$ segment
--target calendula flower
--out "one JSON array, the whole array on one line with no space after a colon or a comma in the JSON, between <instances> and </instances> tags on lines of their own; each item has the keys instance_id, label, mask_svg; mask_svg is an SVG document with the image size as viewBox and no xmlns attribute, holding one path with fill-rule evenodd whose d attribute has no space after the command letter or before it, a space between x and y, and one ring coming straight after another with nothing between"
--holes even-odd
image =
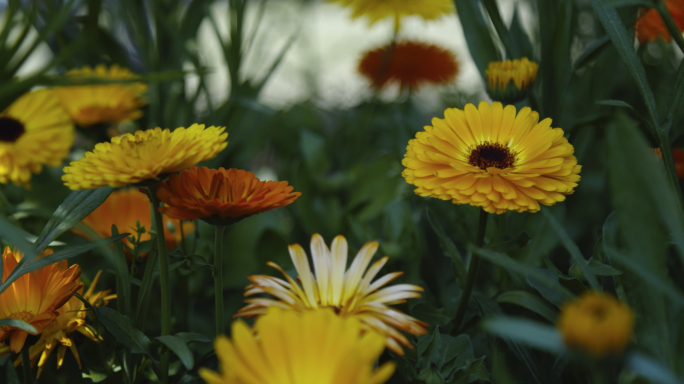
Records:
<instances>
[{"instance_id":1,"label":"calendula flower","mask_svg":"<svg viewBox=\"0 0 684 384\"><path fill-rule=\"evenodd\" d=\"M113 191L105 202L88 215L82 222L96 232L101 238L112 237L111 228L114 223L120 233L128 232L135 237L136 221L148 231L151 229L151 205L148 197L135 189L123 189ZM171 249L181 242L180 220L164 217L164 230L167 249ZM194 231L195 225L188 221L183 223L183 232L186 236ZM145 231L140 237L139 241L146 241L151 239L151 235ZM89 235L81 230L73 230L76 234L90 239ZM132 245L127 238L122 241L132 248Z\"/></svg>"},{"instance_id":2,"label":"calendula flower","mask_svg":"<svg viewBox=\"0 0 684 384\"><path fill-rule=\"evenodd\" d=\"M671 41L672 37L664 23L658 11L654 8L649 9L641 8L641 15L636 22L635 31L637 38L641 44L654 41L661 37L666 41ZM666 0L665 4L680 32L684 31L684 0Z\"/></svg>"},{"instance_id":3,"label":"calendula flower","mask_svg":"<svg viewBox=\"0 0 684 384\"><path fill-rule=\"evenodd\" d=\"M407 41L394 44L367 52L359 63L358 71L371 81L372 85L376 88L381 88L388 83L397 82L402 89L417 89L420 85L428 83L437 84L446 83L454 80L458 72L458 63L452 53L439 47L418 42Z\"/></svg>"},{"instance_id":4,"label":"calendula flower","mask_svg":"<svg viewBox=\"0 0 684 384\"><path fill-rule=\"evenodd\" d=\"M139 108L147 103L140 98L147 90L147 85L137 82L125 83L97 84L60 87L56 87L55 91L63 107L78 125L85 127L100 123L116 123L139 118L142 114ZM127 69L114 65L109 68L101 64L92 69L89 65L79 69L74 69L66 73L67 77L74 79L94 78L105 80L130 80L139 77Z\"/></svg>"},{"instance_id":5,"label":"calendula flower","mask_svg":"<svg viewBox=\"0 0 684 384\"><path fill-rule=\"evenodd\" d=\"M188 129L181 127L174 130L156 128L112 138L110 143L97 143L92 152L87 152L84 158L71 162L70 166L64 167L65 174L61 177L66 186L73 190L92 189L104 186L117 187L140 183L150 180L158 181L173 173L214 157L227 146L225 128L212 126L205 129L204 125L193 124Z\"/></svg>"},{"instance_id":6,"label":"calendula flower","mask_svg":"<svg viewBox=\"0 0 684 384\"><path fill-rule=\"evenodd\" d=\"M378 242L367 242L358 253L349 269L345 271L347 260L347 242L343 236L337 236L329 249L320 235L314 234L311 241L311 250L315 273L312 272L305 252L299 244L289 245L289 252L301 282L301 286L279 266L271 261L267 264L281 272L286 278L287 282L275 277L256 275L248 277L252 284L246 287L245 296L266 293L277 298L253 298L244 300L249 304L238 311L234 317L244 316L251 317L264 314L269 307L291 308L302 311L310 308L331 307L341 316L356 318L361 322L363 330L376 332L384 336L388 347L397 354L404 355L400 344L412 348L408 340L397 329L416 335L425 335L427 324L387 306L404 302L410 298L419 298L422 288L415 285L401 284L379 289L400 276L404 272L394 272L372 282L380 270L388 260L387 255L368 267L378 247Z\"/></svg>"},{"instance_id":7,"label":"calendula flower","mask_svg":"<svg viewBox=\"0 0 684 384\"><path fill-rule=\"evenodd\" d=\"M538 64L534 62L530 61L526 58L510 60L499 62L490 62L486 71L486 75L488 84L487 92L493 100L508 103L514 103L524 99L529 93L535 80L538 69Z\"/></svg>"},{"instance_id":8,"label":"calendula flower","mask_svg":"<svg viewBox=\"0 0 684 384\"><path fill-rule=\"evenodd\" d=\"M80 267L76 264L69 267L67 261L63 260L28 273L21 276L15 281L0 296L0 318L9 318L18 319L30 324L37 330L37 334L41 334L57 315L59 309L84 285L79 281L80 273ZM10 350L15 353L20 352L28 335L27 331L4 325L0 330L0 342L9 338ZM3 283L24 255L17 250L11 251L7 246L2 254L3 270ZM37 257L43 257L51 254L52 250L45 250Z\"/></svg>"},{"instance_id":9,"label":"calendula flower","mask_svg":"<svg viewBox=\"0 0 684 384\"><path fill-rule=\"evenodd\" d=\"M210 169L206 167L193 167L178 174L174 174L166 181L159 184L157 196L166 206L158 208L166 216L177 219L201 219L213 225L225 225L233 223L255 214L287 205L295 201L302 194L298 192L292 192L293 187L288 185L288 181L261 181L251 172L232 168L227 170L223 168L215 169Z\"/></svg>"},{"instance_id":10,"label":"calendula flower","mask_svg":"<svg viewBox=\"0 0 684 384\"><path fill-rule=\"evenodd\" d=\"M565 195L573 193L578 181L581 168L573 154L574 148L563 135L563 129L551 127L552 120L548 118L539 122L539 114L526 107L516 114L516 108L510 104L505 107L499 102L489 103L481 102L478 109L472 104L467 104L463 110L450 108L445 111L445 119L433 118L431 126L424 126L425 131L417 133L415 139L410 140L402 163L406 168L402 174L408 183L416 186L415 193L422 196L451 200L455 204L468 204L481 207L489 213L503 213L509 210L535 212L540 210L540 204L552 205L565 199Z\"/></svg>"},{"instance_id":11,"label":"calendula flower","mask_svg":"<svg viewBox=\"0 0 684 384\"><path fill-rule=\"evenodd\" d=\"M37 376L39 378L46 362L53 350L57 347L57 370L62 366L67 348L71 350L80 368L81 366L80 358L73 340L69 338L69 333L78 332L98 343L101 339L96 330L86 323L87 308L81 300L74 296L58 309L58 315L45 329L36 343L29 348L29 355L31 359L31 365L35 365L38 360L38 371ZM110 295L111 290L94 292L94 290L102 271L99 271L84 295L82 287L79 292L93 307L105 306L117 295ZM15 367L22 363L21 356L14 363Z\"/></svg>"},{"instance_id":12,"label":"calendula flower","mask_svg":"<svg viewBox=\"0 0 684 384\"><path fill-rule=\"evenodd\" d=\"M66 112L60 107L59 102L52 91L46 90L40 90L24 94L0 114L0 182L6 184L10 181L17 185L28 187L32 173L40 173L44 165L55 167L60 166L62 162L68 155L75 138L74 126Z\"/></svg>"},{"instance_id":13,"label":"calendula flower","mask_svg":"<svg viewBox=\"0 0 684 384\"><path fill-rule=\"evenodd\" d=\"M255 322L256 336L243 321L234 321L232 327L232 340L220 335L215 342L215 350L220 362L220 374L201 367L198 374L209 384L379 384L386 382L395 370L395 362L387 362L374 371L374 365L384 349L383 337L373 332L363 332L363 324L356 319L336 316L332 309L316 309L299 312L273 308Z\"/></svg>"},{"instance_id":14,"label":"calendula flower","mask_svg":"<svg viewBox=\"0 0 684 384\"><path fill-rule=\"evenodd\" d=\"M574 301L568 302L563 305L557 326L568 346L581 349L596 357L600 357L609 354L618 353L624 350L632 337L635 315L631 309L611 295L595 291L588 291Z\"/></svg>"},{"instance_id":15,"label":"calendula flower","mask_svg":"<svg viewBox=\"0 0 684 384\"><path fill-rule=\"evenodd\" d=\"M454 12L454 6L453 1L449 0L330 0L351 8L352 12L352 18L357 18L363 16L368 18L371 25L380 20L391 17L398 21L405 16L415 15L427 20L433 20L450 13Z\"/></svg>"}]
</instances>

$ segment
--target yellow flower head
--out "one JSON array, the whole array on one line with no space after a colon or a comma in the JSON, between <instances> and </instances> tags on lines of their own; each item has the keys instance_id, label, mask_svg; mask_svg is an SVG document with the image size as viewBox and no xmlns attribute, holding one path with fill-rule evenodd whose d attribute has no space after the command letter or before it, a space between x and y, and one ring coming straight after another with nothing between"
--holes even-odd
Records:
<instances>
[{"instance_id":1,"label":"yellow flower head","mask_svg":"<svg viewBox=\"0 0 684 384\"><path fill-rule=\"evenodd\" d=\"M590 291L585 293L577 299L563 305L557 326L568 346L583 349L593 356L598 357L613 353L618 353L624 350L632 337L635 315L629 307L621 303L611 295L594 291Z\"/></svg>"},{"instance_id":2,"label":"yellow flower head","mask_svg":"<svg viewBox=\"0 0 684 384\"><path fill-rule=\"evenodd\" d=\"M147 130L112 138L110 143L97 143L92 152L87 152L83 158L73 162L64 169L65 174L61 177L66 186L73 190L92 189L104 186L119 187L143 182L152 179L157 181L173 173L214 157L227 146L225 128L212 126L205 129L204 125L194 124L188 128L180 127L173 131L159 128Z\"/></svg>"},{"instance_id":3,"label":"yellow flower head","mask_svg":"<svg viewBox=\"0 0 684 384\"><path fill-rule=\"evenodd\" d=\"M99 342L101 338L93 328L86 324L86 318L87 310L84 304L77 297L73 297L57 310L58 315L45 329L36 343L30 347L29 352L32 366L39 359L37 376L39 377L52 351L57 347L57 370L62 366L67 347L71 350L80 368L81 366L80 358L74 342L67 336L73 332L79 332L95 342ZM82 287L79 292L93 307L106 306L110 300L114 299L117 295L110 295L111 290L96 292L93 292L102 271L99 271L84 295ZM22 363L21 356L14 363L15 367Z\"/></svg>"},{"instance_id":4,"label":"yellow flower head","mask_svg":"<svg viewBox=\"0 0 684 384\"><path fill-rule=\"evenodd\" d=\"M125 83L117 84L100 84L56 87L55 91L58 96L63 107L78 125L85 127L100 123L116 123L139 118L143 113L138 109L147 103L140 98L147 90L147 86L142 83ZM74 69L66 73L67 77L75 79L94 78L106 80L129 80L139 77L125 68L114 65L109 68L101 64L92 69L88 66L78 69Z\"/></svg>"},{"instance_id":5,"label":"yellow flower head","mask_svg":"<svg viewBox=\"0 0 684 384\"><path fill-rule=\"evenodd\" d=\"M81 271L77 264L68 267L67 260L57 262L21 276L11 284L9 288L0 295L0 319L11 318L22 320L32 325L37 331L40 335L58 314L58 309L68 301L83 285L79 280ZM28 335L27 331L4 325L0 330L0 342L10 338L10 350L15 353L20 352ZM17 250L11 251L7 246L2 254L3 270L3 283L24 255ZM52 254L52 250L45 250L38 258Z\"/></svg>"},{"instance_id":6,"label":"yellow flower head","mask_svg":"<svg viewBox=\"0 0 684 384\"><path fill-rule=\"evenodd\" d=\"M373 367L384 348L384 338L373 332L362 333L363 325L356 319L336 316L332 309L319 309L300 312L273 308L256 321L255 328L258 338L243 321L235 321L232 326L232 340L220 335L215 342L215 350L220 362L220 374L202 367L198 373L208 384L380 384L386 382L394 372L395 364L389 361L374 371Z\"/></svg>"},{"instance_id":7,"label":"yellow flower head","mask_svg":"<svg viewBox=\"0 0 684 384\"><path fill-rule=\"evenodd\" d=\"M363 16L367 16L371 24L388 17L392 17L398 20L405 16L416 15L428 20L433 20L439 18L440 16L454 12L454 5L452 0L330 0L330 1L339 3L352 9L352 18L357 18Z\"/></svg>"},{"instance_id":8,"label":"yellow flower head","mask_svg":"<svg viewBox=\"0 0 684 384\"><path fill-rule=\"evenodd\" d=\"M311 241L311 249L315 272L312 273L306 253L299 244L289 246L290 256L299 275L301 286L276 264L271 262L267 264L281 272L286 278L287 282L275 277L256 275L247 278L253 283L246 288L245 296L266 293L274 296L277 300L266 298L254 298L245 300L249 304L242 308L234 317L245 316L249 317L263 315L271 306L301 310L322 307L332 307L341 317L351 317L360 320L362 330L376 332L384 336L388 347L394 352L400 355L404 353L400 344L412 348L408 340L397 329L416 335L423 335L428 332L424 329L428 325L387 305L402 303L409 298L420 298L421 287L408 284L401 284L379 289L404 273L402 272L390 273L373 282L374 278L388 260L387 255L367 268L378 247L378 242L367 242L358 253L347 271L347 241L343 236L337 236L329 249L320 235L314 234Z\"/></svg>"},{"instance_id":9,"label":"yellow flower head","mask_svg":"<svg viewBox=\"0 0 684 384\"><path fill-rule=\"evenodd\" d=\"M490 62L486 71L488 86L487 90L492 99L506 103L514 103L525 98L534 83L538 69L538 64L534 62L530 61L526 58L510 60L500 62Z\"/></svg>"},{"instance_id":10,"label":"yellow flower head","mask_svg":"<svg viewBox=\"0 0 684 384\"><path fill-rule=\"evenodd\" d=\"M43 165L54 167L60 166L62 162L68 155L75 138L74 126L66 112L60 107L59 102L52 91L46 90L40 90L24 94L0 114L0 182L6 184L10 181L15 184L28 187L32 173L40 173Z\"/></svg>"},{"instance_id":11,"label":"yellow flower head","mask_svg":"<svg viewBox=\"0 0 684 384\"><path fill-rule=\"evenodd\" d=\"M573 193L578 181L581 168L573 155L574 149L565 137L561 128L551 128L551 119L547 118L539 122L539 115L528 107L523 108L516 115L516 108L510 104L505 107L499 102L489 103L482 101L477 109L473 104L467 104L463 110L450 108L446 110L444 119L433 118L431 126L424 126L425 131L417 133L415 139L410 140L402 163L406 168L402 174L408 183L416 186L415 193L422 196L451 200L455 204L468 204L481 207L489 213L503 213L509 210L535 212L540 210L540 204L552 205L565 199L565 195Z\"/></svg>"}]
</instances>

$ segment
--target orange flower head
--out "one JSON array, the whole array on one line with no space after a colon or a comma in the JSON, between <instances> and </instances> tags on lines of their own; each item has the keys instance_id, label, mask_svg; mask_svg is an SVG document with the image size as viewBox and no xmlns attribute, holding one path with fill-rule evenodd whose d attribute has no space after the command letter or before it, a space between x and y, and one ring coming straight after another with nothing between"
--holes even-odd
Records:
<instances>
[{"instance_id":1,"label":"orange flower head","mask_svg":"<svg viewBox=\"0 0 684 384\"><path fill-rule=\"evenodd\" d=\"M655 8L647 9L643 7L642 14L636 22L635 28L636 36L641 44L654 41L661 37L666 41L670 41L672 37L659 14ZM665 4L680 32L684 31L684 0L667 0Z\"/></svg>"},{"instance_id":2,"label":"orange flower head","mask_svg":"<svg viewBox=\"0 0 684 384\"><path fill-rule=\"evenodd\" d=\"M63 260L28 273L21 276L10 285L7 290L0 294L0 318L11 318L18 319L30 324L37 330L37 334L41 334L57 315L59 310L83 285L79 280L81 271L80 267L76 264L69 267L67 261ZM0 342L9 338L10 350L15 353L20 352L28 335L26 331L9 326L2 326L0 330ZM7 246L2 254L3 270L3 282L7 279L24 255L17 250L11 251ZM45 250L37 257L43 257L51 254L52 250Z\"/></svg>"},{"instance_id":3,"label":"orange flower head","mask_svg":"<svg viewBox=\"0 0 684 384\"><path fill-rule=\"evenodd\" d=\"M201 219L213 225L229 225L252 215L291 204L302 194L298 192L292 192L293 187L288 185L288 181L259 181L252 172L232 168L227 170L223 168L215 169L204 167L193 167L180 173L171 175L169 179L159 184L157 196L166 206L158 208L160 212L169 217L179 219Z\"/></svg>"},{"instance_id":4,"label":"orange flower head","mask_svg":"<svg viewBox=\"0 0 684 384\"><path fill-rule=\"evenodd\" d=\"M111 228L113 224L117 226L119 233L129 233L135 237L136 221L148 231L151 229L151 205L147 196L135 189L114 190L105 202L87 216L82 222L96 232L102 238L112 237ZM171 249L181 242L180 220L164 217L164 230L167 249ZM194 231L195 225L191 222L183 222L183 231L186 235ZM84 231L76 229L75 233L86 238L91 239L90 235ZM140 241L151 240L151 235L146 232L141 235ZM123 242L132 247L131 243L126 237Z\"/></svg>"},{"instance_id":5,"label":"orange flower head","mask_svg":"<svg viewBox=\"0 0 684 384\"><path fill-rule=\"evenodd\" d=\"M413 90L426 83L438 84L447 83L454 80L459 70L459 65L453 54L439 47L418 42L407 41L393 44L367 52L361 60L358 67L358 71L371 81L373 87L379 89L391 82L398 82L401 88Z\"/></svg>"}]
</instances>

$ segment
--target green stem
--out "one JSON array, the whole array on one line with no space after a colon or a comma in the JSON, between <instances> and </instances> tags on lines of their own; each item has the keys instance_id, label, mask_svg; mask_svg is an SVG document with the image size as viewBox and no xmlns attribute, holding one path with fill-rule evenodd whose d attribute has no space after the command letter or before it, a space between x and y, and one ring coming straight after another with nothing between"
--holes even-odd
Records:
<instances>
[{"instance_id":1,"label":"green stem","mask_svg":"<svg viewBox=\"0 0 684 384\"><path fill-rule=\"evenodd\" d=\"M217 225L215 227L214 268L215 296L216 336L224 334L224 306L223 287L222 246L222 240L225 228L225 226Z\"/></svg>"},{"instance_id":2,"label":"green stem","mask_svg":"<svg viewBox=\"0 0 684 384\"><path fill-rule=\"evenodd\" d=\"M474 285L480 260L479 256L473 253L471 259L466 279L466 282L459 303L456 314L453 320L454 332L458 332L465 315L467 307ZM484 240L488 218L488 213L481 209L479 217L478 228L475 243L476 247L481 248L484 244Z\"/></svg>"},{"instance_id":3,"label":"green stem","mask_svg":"<svg viewBox=\"0 0 684 384\"><path fill-rule=\"evenodd\" d=\"M164 233L164 226L161 213L158 210L160 203L156 195L157 191L157 185L155 184L149 187L152 205L154 222L156 231L157 247L159 261L161 294L161 336L169 335L171 330L171 294L169 278L169 264ZM169 351L163 347L160 356L160 363L159 370L160 372L159 383L164 384L168 383Z\"/></svg>"},{"instance_id":4,"label":"green stem","mask_svg":"<svg viewBox=\"0 0 684 384\"><path fill-rule=\"evenodd\" d=\"M23 372L23 378L24 384L33 384L33 375L31 367L31 361L29 351L30 346L26 342L25 345L22 349L21 352Z\"/></svg>"}]
</instances>

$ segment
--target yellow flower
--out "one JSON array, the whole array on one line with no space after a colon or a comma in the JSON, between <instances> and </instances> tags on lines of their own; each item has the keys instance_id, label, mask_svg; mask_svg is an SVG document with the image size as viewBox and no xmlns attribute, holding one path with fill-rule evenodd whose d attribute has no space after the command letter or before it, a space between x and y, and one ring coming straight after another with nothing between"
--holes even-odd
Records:
<instances>
[{"instance_id":1,"label":"yellow flower","mask_svg":"<svg viewBox=\"0 0 684 384\"><path fill-rule=\"evenodd\" d=\"M330 1L339 3L352 9L352 18L357 18L363 16L368 17L371 24L388 17L392 17L398 20L405 16L416 15L428 20L433 20L439 18L440 16L454 12L454 5L452 0L330 0Z\"/></svg>"},{"instance_id":2,"label":"yellow flower","mask_svg":"<svg viewBox=\"0 0 684 384\"><path fill-rule=\"evenodd\" d=\"M10 181L15 184L28 187L32 173L40 173L43 165L54 167L60 166L62 162L68 155L75 138L74 126L69 117L60 106L58 100L52 91L46 90L40 90L24 94L0 114L0 182L6 184Z\"/></svg>"},{"instance_id":3,"label":"yellow flower","mask_svg":"<svg viewBox=\"0 0 684 384\"><path fill-rule=\"evenodd\" d=\"M425 131L417 133L415 139L410 140L402 163L406 168L402 174L408 183L416 186L415 194L449 200L456 204L468 204L481 207L489 213L503 213L508 210L537 212L541 209L539 204L552 205L565 199L565 195L573 193L578 181L581 168L573 155L574 149L565 137L561 128L551 128L551 119L547 118L539 122L539 115L528 107L521 109L517 116L515 107L511 105L504 107L498 102L491 104L482 101L477 109L473 104L467 104L463 110L450 108L445 111L445 119L433 118L431 126L424 126Z\"/></svg>"},{"instance_id":4,"label":"yellow flower","mask_svg":"<svg viewBox=\"0 0 684 384\"><path fill-rule=\"evenodd\" d=\"M61 177L66 186L73 190L92 189L104 186L119 187L143 182L150 179L158 181L173 173L214 157L227 146L225 128L212 126L205 129L204 125L194 124L188 128L180 127L173 131L159 128L147 130L112 138L110 143L97 143L92 152L87 152L83 158L71 163L64 170L65 174Z\"/></svg>"},{"instance_id":5,"label":"yellow flower","mask_svg":"<svg viewBox=\"0 0 684 384\"><path fill-rule=\"evenodd\" d=\"M373 366L384 349L383 337L373 332L362 333L363 326L357 319L337 317L331 309L320 309L301 312L272 308L263 316L258 319L255 325L256 337L243 321L235 321L232 326L232 340L220 335L215 342L215 350L220 362L221 375L202 367L198 373L208 384L380 384L386 382L395 370L395 363L387 362L374 371Z\"/></svg>"},{"instance_id":6,"label":"yellow flower","mask_svg":"<svg viewBox=\"0 0 684 384\"><path fill-rule=\"evenodd\" d=\"M588 291L577 299L563 305L557 326L568 346L583 349L593 356L598 357L613 353L618 353L624 350L628 344L632 335L635 315L629 307L621 303L611 295L594 291Z\"/></svg>"},{"instance_id":7,"label":"yellow flower","mask_svg":"<svg viewBox=\"0 0 684 384\"><path fill-rule=\"evenodd\" d=\"M80 368L81 366L80 358L74 342L67 335L77 331L94 341L98 343L101 338L93 328L86 324L87 308L77 297L73 297L58 310L58 316L46 327L39 340L29 348L29 355L31 359L31 365L35 365L39 357L37 378L39 377L52 351L57 347L57 370L62 366L67 347L71 350ZM94 289L98 281L102 271L98 271L87 292L82 296L93 306L98 307L107 305L110 300L114 299L117 295L110 295L111 290L94 293ZM15 367L22 363L21 356L14 363ZM78 292L82 294L83 288Z\"/></svg>"},{"instance_id":8,"label":"yellow flower","mask_svg":"<svg viewBox=\"0 0 684 384\"><path fill-rule=\"evenodd\" d=\"M500 62L490 62L486 71L488 86L487 92L493 100L508 103L514 103L524 99L528 94L534 83L538 69L538 64L534 62L530 61L526 58L510 60Z\"/></svg>"},{"instance_id":9,"label":"yellow flower","mask_svg":"<svg viewBox=\"0 0 684 384\"><path fill-rule=\"evenodd\" d=\"M78 125L85 127L100 123L116 123L128 120L134 120L143 115L139 108L147 103L140 98L147 90L147 85L140 83L122 83L120 84L102 84L56 87L55 91L63 107ZM126 69L114 64L110 69L101 64L92 69L88 66L78 69L74 69L66 73L67 77L75 79L95 78L106 80L128 80L137 78L138 76Z\"/></svg>"},{"instance_id":10,"label":"yellow flower","mask_svg":"<svg viewBox=\"0 0 684 384\"><path fill-rule=\"evenodd\" d=\"M275 277L256 275L248 277L252 284L246 287L245 297L265 293L275 296L276 300L267 298L255 298L244 300L249 304L238 311L234 317L246 316L250 317L263 315L269 307L291 308L297 310L305 310L309 308L332 307L340 316L356 318L360 321L363 330L376 332L384 336L388 347L397 354L404 355L400 344L412 348L408 340L397 329L416 335L425 335L427 324L386 305L404 303L409 298L420 298L421 287L408 284L401 284L379 289L404 273L402 272L390 273L377 280L372 282L380 270L388 260L387 256L377 261L366 271L378 247L378 242L367 242L358 253L349 269L345 272L347 260L347 242L343 236L336 236L329 250L320 234L314 234L311 241L311 249L315 275L311 270L306 253L299 244L289 246L290 254L302 285L301 286L276 264L271 262L267 264L281 272L286 278L287 282Z\"/></svg>"},{"instance_id":11,"label":"yellow flower","mask_svg":"<svg viewBox=\"0 0 684 384\"><path fill-rule=\"evenodd\" d=\"M68 267L67 260L57 262L21 276L10 285L0 296L0 318L12 318L21 320L32 325L37 331L40 335L58 314L58 309L68 301L83 285L79 280L81 271L77 264ZM0 330L0 342L10 338L10 350L15 353L20 352L28 335L28 332L9 326L2 326ZM2 254L3 270L3 276L2 281L4 282L17 265L23 256L22 252L12 251L7 246ZM51 254L52 250L45 250L39 257L43 257Z\"/></svg>"}]
</instances>

